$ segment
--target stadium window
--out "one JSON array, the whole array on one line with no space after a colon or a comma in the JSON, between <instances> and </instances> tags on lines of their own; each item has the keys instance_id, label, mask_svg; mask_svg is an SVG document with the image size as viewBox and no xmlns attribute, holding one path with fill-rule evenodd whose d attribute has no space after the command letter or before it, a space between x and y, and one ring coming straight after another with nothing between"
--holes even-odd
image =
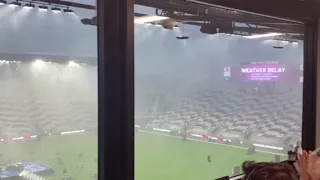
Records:
<instances>
[{"instance_id":1,"label":"stadium window","mask_svg":"<svg viewBox=\"0 0 320 180\"><path fill-rule=\"evenodd\" d=\"M84 26L81 22L81 17L91 17L96 14L94 10L95 4L83 4L79 1L65 2L56 1L48 3L50 1L1 0L0 17L1 22L0 33L0 147L0 179L58 180L85 179L96 180L98 171L97 160L98 138L97 133L98 123L97 46L97 28L93 26Z\"/></svg>"},{"instance_id":2,"label":"stadium window","mask_svg":"<svg viewBox=\"0 0 320 180\"><path fill-rule=\"evenodd\" d=\"M134 10L135 60L135 180L160 179L210 179L241 174L241 163L248 160L278 162L286 159L288 150L295 146L301 146L304 68L304 36L305 28L303 23L251 14L239 11L223 9L218 7L178 1L174 4L166 0L159 3L151 3L147 6L136 5Z\"/></svg>"}]
</instances>

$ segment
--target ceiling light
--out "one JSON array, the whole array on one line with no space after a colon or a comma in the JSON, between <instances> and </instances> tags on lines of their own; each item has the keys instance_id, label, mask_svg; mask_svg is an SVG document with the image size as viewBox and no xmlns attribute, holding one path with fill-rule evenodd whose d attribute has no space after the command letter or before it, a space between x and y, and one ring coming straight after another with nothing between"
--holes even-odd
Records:
<instances>
[{"instance_id":1,"label":"ceiling light","mask_svg":"<svg viewBox=\"0 0 320 180\"><path fill-rule=\"evenodd\" d=\"M48 6L42 5L40 5L38 6L39 10L48 10Z\"/></svg>"},{"instance_id":2,"label":"ceiling light","mask_svg":"<svg viewBox=\"0 0 320 180\"><path fill-rule=\"evenodd\" d=\"M35 5L30 3L31 4L25 4L24 8L25 7L30 8L35 8Z\"/></svg>"},{"instance_id":3,"label":"ceiling light","mask_svg":"<svg viewBox=\"0 0 320 180\"><path fill-rule=\"evenodd\" d=\"M67 8L67 9L62 10L66 13L70 13L70 14L74 13L74 11L70 9Z\"/></svg>"},{"instance_id":4,"label":"ceiling light","mask_svg":"<svg viewBox=\"0 0 320 180\"><path fill-rule=\"evenodd\" d=\"M143 16L141 17L136 17L134 20L135 23L137 24L141 24L153 22L164 20L169 19L169 17L159 16Z\"/></svg>"},{"instance_id":5,"label":"ceiling light","mask_svg":"<svg viewBox=\"0 0 320 180\"><path fill-rule=\"evenodd\" d=\"M7 1L3 0L0 0L0 5L4 5L7 4Z\"/></svg>"},{"instance_id":6,"label":"ceiling light","mask_svg":"<svg viewBox=\"0 0 320 180\"><path fill-rule=\"evenodd\" d=\"M97 17L96 16L90 19L87 18L81 19L81 23L85 25L92 25L96 26L97 24Z\"/></svg>"},{"instance_id":7,"label":"ceiling light","mask_svg":"<svg viewBox=\"0 0 320 180\"><path fill-rule=\"evenodd\" d=\"M18 7L16 6L21 6L21 3L17 1L9 3L9 6Z\"/></svg>"},{"instance_id":8,"label":"ceiling light","mask_svg":"<svg viewBox=\"0 0 320 180\"><path fill-rule=\"evenodd\" d=\"M175 38L179 40L184 40L189 39L189 36L179 36Z\"/></svg>"},{"instance_id":9,"label":"ceiling light","mask_svg":"<svg viewBox=\"0 0 320 180\"><path fill-rule=\"evenodd\" d=\"M54 12L61 12L61 9L57 7L53 7L50 9Z\"/></svg>"},{"instance_id":10,"label":"ceiling light","mask_svg":"<svg viewBox=\"0 0 320 180\"><path fill-rule=\"evenodd\" d=\"M261 34L248 36L244 36L245 38L252 39L264 38L268 37L279 36L284 34L278 33L268 33L266 34Z\"/></svg>"}]
</instances>

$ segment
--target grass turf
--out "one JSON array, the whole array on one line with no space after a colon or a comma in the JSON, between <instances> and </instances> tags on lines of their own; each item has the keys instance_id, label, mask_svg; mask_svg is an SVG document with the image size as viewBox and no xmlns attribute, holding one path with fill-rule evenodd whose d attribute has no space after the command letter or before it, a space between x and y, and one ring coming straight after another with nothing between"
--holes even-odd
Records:
<instances>
[{"instance_id":1,"label":"grass turf","mask_svg":"<svg viewBox=\"0 0 320 180\"><path fill-rule=\"evenodd\" d=\"M16 141L5 144L1 144L0 151L3 155L1 162L7 162L7 158L8 159L15 157L19 157L23 160L34 160L49 166L55 170L54 176L48 177L51 180L61 180L62 178L61 172L62 168L59 164L54 158L56 152L60 152L61 158L66 166L69 174L76 177L77 180L87 180L91 178L87 175L97 173L97 164L95 161L98 152L97 147L97 136L92 133L79 133L79 134L59 136L55 136L43 137L40 143L34 140L26 141ZM84 166L82 170L78 169L78 163L83 162ZM78 157L78 153L83 153L84 157L80 160ZM33 159L29 153L34 152Z\"/></svg>"},{"instance_id":2,"label":"grass turf","mask_svg":"<svg viewBox=\"0 0 320 180\"><path fill-rule=\"evenodd\" d=\"M135 180L181 180L179 179L187 180L210 180L227 175L231 175L232 171L232 167L239 165L246 160L267 161L273 161L275 155L263 153L256 153L252 155L247 155L247 150L220 145L193 141L189 141L185 142L180 139L176 138L158 135L142 132L137 132L135 139ZM212 164L207 162L207 155L211 155Z\"/></svg>"},{"instance_id":3,"label":"grass turf","mask_svg":"<svg viewBox=\"0 0 320 180\"><path fill-rule=\"evenodd\" d=\"M176 138L153 134L142 132L137 132L135 139L135 180L142 180L209 180L226 175L231 175L233 166L239 165L246 160L269 161L274 160L274 154L256 153L253 155L247 155L247 150L219 145L193 141L189 141L185 142L180 139ZM76 180L89 180L88 173L97 173L97 164L95 160L97 157L97 136L93 133L83 133L71 135L43 137L42 142L32 141L17 141L0 145L0 153L4 154L0 162L6 162L6 158L19 157L25 160L32 160L32 157L28 153L34 152L33 160L34 160L50 166L55 169L55 174L48 179L53 180L62 180L61 167L54 158L55 152L60 152L62 159L66 165L70 175L77 175ZM81 172L77 166L80 162L84 162L84 167ZM81 161L77 155L82 152L84 156ZM211 156L212 163L207 162L207 155Z\"/></svg>"}]
</instances>

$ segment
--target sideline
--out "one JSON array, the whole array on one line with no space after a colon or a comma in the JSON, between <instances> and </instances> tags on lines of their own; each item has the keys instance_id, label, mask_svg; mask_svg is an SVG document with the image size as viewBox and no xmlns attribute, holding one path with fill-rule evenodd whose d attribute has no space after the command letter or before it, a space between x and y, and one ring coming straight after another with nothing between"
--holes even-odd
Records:
<instances>
[{"instance_id":1,"label":"sideline","mask_svg":"<svg viewBox=\"0 0 320 180\"><path fill-rule=\"evenodd\" d=\"M223 146L235 148L245 150L249 149L247 148L231 145L218 143L206 141L195 139L188 139L188 140L200 142L205 143L218 145ZM182 137L170 135L171 134L166 134L155 132L150 131L142 130L139 129L139 132L147 133L152 134L160 135L170 137L177 138L181 139ZM255 150L258 152L271 154L283 156L287 156L287 155L279 153L271 152L271 151Z\"/></svg>"}]
</instances>

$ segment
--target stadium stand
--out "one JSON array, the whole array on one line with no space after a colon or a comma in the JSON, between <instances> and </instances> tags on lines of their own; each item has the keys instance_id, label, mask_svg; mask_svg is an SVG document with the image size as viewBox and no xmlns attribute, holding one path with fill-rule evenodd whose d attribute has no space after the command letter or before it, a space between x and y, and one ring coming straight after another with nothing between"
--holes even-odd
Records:
<instances>
[{"instance_id":1,"label":"stadium stand","mask_svg":"<svg viewBox=\"0 0 320 180\"><path fill-rule=\"evenodd\" d=\"M173 85L169 83L168 88L163 84L155 88L149 88L135 95L139 97L136 103L136 114L142 115L146 112L148 116L136 118L136 123L144 127L167 129L180 132L186 120L188 124L188 133L212 136L241 141L246 140L259 144L289 144L300 140L301 132L302 97L299 91L280 91L276 93L259 96L254 96L250 93L229 87L223 88L226 84L220 84L219 89L198 87L183 98L177 98L167 90ZM38 61L31 62L9 61L0 61L0 136L8 138L46 133L57 133L68 131L86 129L93 129L97 127L97 104L96 67L83 64L71 63L67 64ZM157 97L161 97L157 111L152 107ZM161 102L167 95L172 102L165 101ZM174 96L178 100L171 100ZM149 100L144 103L142 99ZM144 93L149 96L144 98Z\"/></svg>"},{"instance_id":2,"label":"stadium stand","mask_svg":"<svg viewBox=\"0 0 320 180\"><path fill-rule=\"evenodd\" d=\"M266 144L283 144L283 142L292 143L300 140L301 134L301 127L302 101L301 96L297 95L292 92L276 94L271 94L259 97L254 97L248 94L230 91L218 91L211 90L200 92L191 96L187 101L183 102L177 107L173 107L166 111L158 114L156 118L147 125L148 127L175 130L180 132L184 122L188 121L188 132L204 135L213 135L230 139L244 140L247 139L257 143L262 142Z\"/></svg>"},{"instance_id":3,"label":"stadium stand","mask_svg":"<svg viewBox=\"0 0 320 180\"><path fill-rule=\"evenodd\" d=\"M0 136L9 138L37 134L38 131L49 133L59 133L65 131L93 128L97 127L97 91L93 81L96 81L96 68L89 66L77 64L66 64L52 63L40 61L32 62L6 61L0 61Z\"/></svg>"}]
</instances>

